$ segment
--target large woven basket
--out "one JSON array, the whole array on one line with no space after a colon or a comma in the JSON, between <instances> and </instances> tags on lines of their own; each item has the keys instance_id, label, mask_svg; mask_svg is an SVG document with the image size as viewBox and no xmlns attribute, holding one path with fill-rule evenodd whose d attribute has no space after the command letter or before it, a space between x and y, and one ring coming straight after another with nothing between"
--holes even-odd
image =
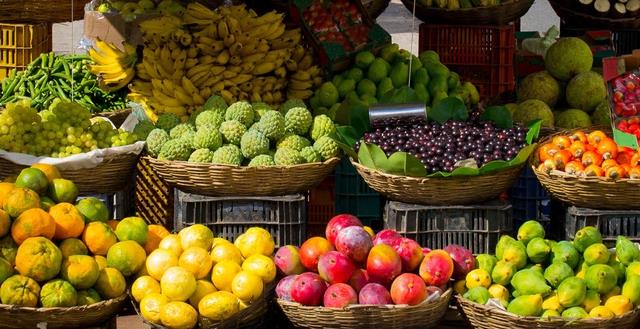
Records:
<instances>
[{"instance_id":1,"label":"large woven basket","mask_svg":"<svg viewBox=\"0 0 640 329\"><path fill-rule=\"evenodd\" d=\"M640 318L640 309L638 308L621 316L617 316L611 319L603 320L594 319L574 320L569 320L559 317L547 319L542 319L538 317L522 317L497 308L479 304L466 299L458 295L456 298L464 314L473 327L483 329L528 329L532 328L547 329L633 329Z\"/></svg>"},{"instance_id":2,"label":"large woven basket","mask_svg":"<svg viewBox=\"0 0 640 329\"><path fill-rule=\"evenodd\" d=\"M72 181L76 184L80 193L92 193L111 194L123 190L132 179L138 157L136 154L106 156L103 161L94 168L88 169L66 170L60 170L62 177ZM27 166L17 164L5 159L0 158L0 179L16 175Z\"/></svg>"},{"instance_id":3,"label":"large woven basket","mask_svg":"<svg viewBox=\"0 0 640 329\"><path fill-rule=\"evenodd\" d=\"M264 196L285 195L304 192L318 183L333 170L339 162L339 158L333 158L321 163L312 163L290 166L252 167L210 164L194 163L183 161L171 161L159 160L145 155L145 160L149 161L153 169L170 185L179 189L184 192L212 196Z\"/></svg>"},{"instance_id":4,"label":"large woven basket","mask_svg":"<svg viewBox=\"0 0 640 329\"><path fill-rule=\"evenodd\" d=\"M113 317L121 310L128 298L127 294L123 294L122 296L86 306L43 308L22 307L11 305L0 304L0 328L14 329L37 328L57 329L70 328L86 328L102 324ZM47 324L43 327L41 324Z\"/></svg>"},{"instance_id":5,"label":"large woven basket","mask_svg":"<svg viewBox=\"0 0 640 329\"><path fill-rule=\"evenodd\" d=\"M552 196L560 200L575 206L580 207L603 209L619 209L623 210L636 209L640 209L640 180L624 179L613 180L602 177L580 177L559 172L554 171L550 173L538 170L539 160L537 156L538 152L536 149L531 158L530 162L533 171L544 188L550 192ZM560 134L566 134L571 132L565 131L548 136L540 141L539 145L541 146L547 143L554 137Z\"/></svg>"},{"instance_id":6,"label":"large woven basket","mask_svg":"<svg viewBox=\"0 0 640 329\"><path fill-rule=\"evenodd\" d=\"M563 21L573 26L587 27L591 29L595 29L599 28L604 29L636 29L640 28L640 16L621 18L611 18L604 16L591 15L590 13L576 11L571 5L580 6L580 2L565 2L557 0L549 0L549 2L556 13Z\"/></svg>"},{"instance_id":7,"label":"large woven basket","mask_svg":"<svg viewBox=\"0 0 640 329\"><path fill-rule=\"evenodd\" d=\"M31 24L43 22L53 23L66 22L82 19L84 14L84 6L90 0L66 0L62 1L50 0L0 0L0 6L2 14L2 22L11 22Z\"/></svg>"},{"instance_id":8,"label":"large woven basket","mask_svg":"<svg viewBox=\"0 0 640 329\"><path fill-rule=\"evenodd\" d=\"M412 203L431 205L456 205L473 204L497 198L503 192L513 185L524 165L516 166L482 175L473 176L441 177L422 178L393 175L369 168L352 160L351 162L365 181L371 188L393 200Z\"/></svg>"},{"instance_id":9,"label":"large woven basket","mask_svg":"<svg viewBox=\"0 0 640 329\"><path fill-rule=\"evenodd\" d=\"M417 2L415 4L415 15L424 22L431 23L477 25L502 25L507 24L516 20L523 16L533 4L534 0L507 0L498 5L489 7L479 7L450 10L444 8L430 7L424 6ZM414 0L401 0L409 12L413 12Z\"/></svg>"},{"instance_id":10,"label":"large woven basket","mask_svg":"<svg viewBox=\"0 0 640 329\"><path fill-rule=\"evenodd\" d=\"M446 312L452 295L452 289L448 289L438 300L413 306L401 305L384 305L380 306L370 305L352 305L342 309L334 308L303 306L298 303L278 299L277 302L287 317L296 327L317 329L326 328L340 328L345 329L356 328L397 329L404 328L435 328Z\"/></svg>"}]
</instances>

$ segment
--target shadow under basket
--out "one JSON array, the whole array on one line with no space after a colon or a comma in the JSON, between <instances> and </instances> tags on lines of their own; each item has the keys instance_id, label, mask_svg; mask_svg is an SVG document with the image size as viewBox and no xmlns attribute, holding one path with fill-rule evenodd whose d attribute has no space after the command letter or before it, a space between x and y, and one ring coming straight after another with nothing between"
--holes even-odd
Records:
<instances>
[{"instance_id":1,"label":"shadow under basket","mask_svg":"<svg viewBox=\"0 0 640 329\"><path fill-rule=\"evenodd\" d=\"M538 317L527 317L519 316L497 308L479 304L466 299L458 295L457 300L463 313L474 328L485 329L528 329L532 328L547 329L556 329L560 328L573 329L633 329L640 317L640 307L634 310L611 319L568 319L560 317L555 317L547 319L542 319Z\"/></svg>"},{"instance_id":2,"label":"shadow under basket","mask_svg":"<svg viewBox=\"0 0 640 329\"><path fill-rule=\"evenodd\" d=\"M512 0L510 1L505 1L498 5L487 7L482 7L464 8L453 10L449 10L445 8L431 7L424 6L417 2L415 4L415 15L424 22L431 23L445 23L465 25L503 25L515 21L524 15L532 5L535 0ZM414 2L411 0L402 0L402 4L412 13Z\"/></svg>"},{"instance_id":3,"label":"shadow under basket","mask_svg":"<svg viewBox=\"0 0 640 329\"><path fill-rule=\"evenodd\" d=\"M84 306L44 308L40 308L22 307L11 305L0 304L0 328L14 329L35 328L41 328L41 323L47 324L43 328L51 329L84 328L99 325L110 319L121 310L128 298L127 294L123 294L122 296L93 304Z\"/></svg>"},{"instance_id":4,"label":"shadow under basket","mask_svg":"<svg viewBox=\"0 0 640 329\"><path fill-rule=\"evenodd\" d=\"M340 328L345 329L358 328L397 329L404 328L435 328L447 311L452 294L452 289L448 289L440 298L434 301L412 306L404 305L352 305L342 309L335 308L304 306L298 303L278 299L277 302L290 321L297 327L317 329L326 328Z\"/></svg>"},{"instance_id":5,"label":"shadow under basket","mask_svg":"<svg viewBox=\"0 0 640 329\"><path fill-rule=\"evenodd\" d=\"M393 200L409 203L432 205L456 205L475 204L496 198L514 183L524 165L516 166L482 175L472 176L463 176L439 178L431 177L412 177L387 174L367 167L352 160L352 164L371 188Z\"/></svg>"}]
</instances>

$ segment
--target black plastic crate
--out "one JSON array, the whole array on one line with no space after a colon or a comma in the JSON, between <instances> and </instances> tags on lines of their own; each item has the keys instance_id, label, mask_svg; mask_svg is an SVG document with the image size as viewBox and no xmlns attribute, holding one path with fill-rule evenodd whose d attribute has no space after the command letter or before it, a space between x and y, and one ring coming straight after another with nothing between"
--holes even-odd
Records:
<instances>
[{"instance_id":1,"label":"black plastic crate","mask_svg":"<svg viewBox=\"0 0 640 329\"><path fill-rule=\"evenodd\" d=\"M343 158L336 169L335 174L335 209L336 213L349 213L356 216L366 225L370 226L376 230L382 227L383 198L379 193L369 187L351 164L347 158Z\"/></svg>"},{"instance_id":2,"label":"black plastic crate","mask_svg":"<svg viewBox=\"0 0 640 329\"><path fill-rule=\"evenodd\" d=\"M566 214L565 231L567 240L573 239L577 231L586 226L593 226L598 228L602 235L604 243L610 246L614 246L617 235L622 235L627 237L634 242L640 242L640 210L600 210L585 208L581 208L572 206L567 209Z\"/></svg>"},{"instance_id":3,"label":"black plastic crate","mask_svg":"<svg viewBox=\"0 0 640 329\"><path fill-rule=\"evenodd\" d=\"M640 30L620 29L609 29L612 33L612 42L617 56L621 56L631 54L636 49L640 49ZM595 30L604 30L599 28L595 28L571 26L563 22L561 24L561 36L566 37L581 37L586 31Z\"/></svg>"},{"instance_id":4,"label":"black plastic crate","mask_svg":"<svg viewBox=\"0 0 640 329\"><path fill-rule=\"evenodd\" d=\"M500 236L504 234L511 234L513 230L512 208L510 204L499 200L495 200L480 205L458 206L429 206L403 203L395 201L387 202L385 212L385 228L393 229L402 235L416 240L422 246L434 249L443 248L450 244L459 244L471 250L474 254L487 253L493 253Z\"/></svg>"},{"instance_id":5,"label":"black plastic crate","mask_svg":"<svg viewBox=\"0 0 640 329\"><path fill-rule=\"evenodd\" d=\"M526 167L508 192L509 199L513 209L513 217L515 221L524 221L532 219L541 219L550 217L550 196L542 186L533 172L530 167Z\"/></svg>"},{"instance_id":6,"label":"black plastic crate","mask_svg":"<svg viewBox=\"0 0 640 329\"><path fill-rule=\"evenodd\" d=\"M255 226L261 227L269 231L278 247L289 244L298 245L304 242L306 233L305 226L307 216L306 197L300 194L272 197L212 197L185 193L175 189L174 218L174 231L178 231L182 228L195 224L202 224L208 226L216 235L232 241L249 228Z\"/></svg>"},{"instance_id":7,"label":"black plastic crate","mask_svg":"<svg viewBox=\"0 0 640 329\"><path fill-rule=\"evenodd\" d=\"M80 195L77 199L82 199L88 197L94 197L99 199L104 202L108 209L110 218L119 220L127 217L135 215L134 191L130 188L111 194L92 194Z\"/></svg>"}]
</instances>

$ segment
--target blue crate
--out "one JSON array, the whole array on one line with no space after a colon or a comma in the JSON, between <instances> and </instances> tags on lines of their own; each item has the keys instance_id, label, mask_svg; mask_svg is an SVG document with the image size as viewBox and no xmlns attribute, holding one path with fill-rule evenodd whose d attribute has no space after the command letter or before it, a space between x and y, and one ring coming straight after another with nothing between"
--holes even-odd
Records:
<instances>
[{"instance_id":1,"label":"blue crate","mask_svg":"<svg viewBox=\"0 0 640 329\"><path fill-rule=\"evenodd\" d=\"M349 213L356 216L366 225L370 226L375 229L382 228L382 221L383 199L379 193L369 187L363 179L358 174L347 158L343 158L336 169L335 176L335 203L336 213Z\"/></svg>"},{"instance_id":2,"label":"blue crate","mask_svg":"<svg viewBox=\"0 0 640 329\"><path fill-rule=\"evenodd\" d=\"M508 192L510 202L513 208L513 217L516 222L523 222L532 219L542 219L550 217L551 209L550 195L544 189L537 179L531 168L525 167L522 173Z\"/></svg>"}]
</instances>

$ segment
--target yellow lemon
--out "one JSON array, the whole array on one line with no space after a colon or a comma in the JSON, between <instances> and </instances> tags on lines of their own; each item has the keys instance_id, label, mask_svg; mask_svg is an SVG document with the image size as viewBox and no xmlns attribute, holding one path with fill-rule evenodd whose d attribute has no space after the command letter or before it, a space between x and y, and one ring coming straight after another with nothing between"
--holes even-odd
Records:
<instances>
[{"instance_id":1,"label":"yellow lemon","mask_svg":"<svg viewBox=\"0 0 640 329\"><path fill-rule=\"evenodd\" d=\"M191 247L199 247L209 251L211 248L214 236L213 232L206 226L201 224L196 224L185 228L181 230L178 234L180 238L181 244L182 249L185 250Z\"/></svg>"},{"instance_id":2,"label":"yellow lemon","mask_svg":"<svg viewBox=\"0 0 640 329\"><path fill-rule=\"evenodd\" d=\"M227 241L227 243L218 243L214 242L214 245L211 252L211 258L214 264L216 264L222 261L227 260L233 261L241 265L244 259L240 250L234 245Z\"/></svg>"},{"instance_id":3,"label":"yellow lemon","mask_svg":"<svg viewBox=\"0 0 640 329\"><path fill-rule=\"evenodd\" d=\"M252 227L242 234L234 241L234 245L241 251L243 257L247 258L252 255L257 254L261 254L266 256L270 256L273 254L275 247L274 241L269 232L259 227Z\"/></svg>"},{"instance_id":4,"label":"yellow lemon","mask_svg":"<svg viewBox=\"0 0 640 329\"><path fill-rule=\"evenodd\" d=\"M159 282L153 278L149 276L141 276L132 283L131 289L131 293L138 304L146 295L153 293L161 293L161 288Z\"/></svg>"},{"instance_id":5,"label":"yellow lemon","mask_svg":"<svg viewBox=\"0 0 640 329\"><path fill-rule=\"evenodd\" d=\"M186 249L185 249L179 259L179 266L186 269L192 273L193 273L196 279L201 279L207 277L212 267L213 262L209 254L205 249L198 247L191 247Z\"/></svg>"},{"instance_id":6,"label":"yellow lemon","mask_svg":"<svg viewBox=\"0 0 640 329\"><path fill-rule=\"evenodd\" d=\"M614 317L615 315L608 307L604 306L596 306L589 312L589 316L593 318L598 318L609 319Z\"/></svg>"},{"instance_id":7,"label":"yellow lemon","mask_svg":"<svg viewBox=\"0 0 640 329\"><path fill-rule=\"evenodd\" d=\"M162 239L159 244L158 247L160 249L168 250L176 255L176 257L179 257L182 252L182 248L180 239L178 235L174 234L170 234Z\"/></svg>"},{"instance_id":8,"label":"yellow lemon","mask_svg":"<svg viewBox=\"0 0 640 329\"><path fill-rule=\"evenodd\" d=\"M184 302L175 301L165 304L161 309L160 314L160 318L163 325L172 329L190 329L195 327L197 323L197 319L198 315L196 310L190 305Z\"/></svg>"},{"instance_id":9,"label":"yellow lemon","mask_svg":"<svg viewBox=\"0 0 640 329\"><path fill-rule=\"evenodd\" d=\"M258 276L250 272L246 271L241 271L233 278L231 286L233 294L237 296L241 300L249 303L258 299L262 294L264 287L262 279Z\"/></svg>"},{"instance_id":10,"label":"yellow lemon","mask_svg":"<svg viewBox=\"0 0 640 329\"><path fill-rule=\"evenodd\" d=\"M621 295L617 295L608 298L604 306L611 310L614 314L618 316L628 312L632 310L633 305L628 297Z\"/></svg>"},{"instance_id":11,"label":"yellow lemon","mask_svg":"<svg viewBox=\"0 0 640 329\"><path fill-rule=\"evenodd\" d=\"M152 323L160 324L160 313L161 309L165 304L169 303L169 299L165 296L159 293L152 293L147 295L141 300L139 305L141 314L144 319Z\"/></svg>"},{"instance_id":12,"label":"yellow lemon","mask_svg":"<svg viewBox=\"0 0 640 329\"><path fill-rule=\"evenodd\" d=\"M192 273L180 267L176 266L166 270L162 277L160 282L161 286L161 290L163 294L173 301L185 301L196 291L196 280Z\"/></svg>"},{"instance_id":13,"label":"yellow lemon","mask_svg":"<svg viewBox=\"0 0 640 329\"><path fill-rule=\"evenodd\" d=\"M146 269L150 276L157 280L161 280L164 273L168 268L173 267L178 265L178 257L172 252L168 250L164 249L157 249L152 252L146 259Z\"/></svg>"},{"instance_id":14,"label":"yellow lemon","mask_svg":"<svg viewBox=\"0 0 640 329\"><path fill-rule=\"evenodd\" d=\"M189 299L189 302L192 306L197 308L200 301L203 297L218 290L215 287L211 282L204 280L197 280L196 285L196 290Z\"/></svg>"},{"instance_id":15,"label":"yellow lemon","mask_svg":"<svg viewBox=\"0 0 640 329\"><path fill-rule=\"evenodd\" d=\"M248 257L242 264L242 270L250 272L260 277L265 284L272 282L275 278L276 274L276 267L274 261L269 257L260 254L256 254Z\"/></svg>"},{"instance_id":16,"label":"yellow lemon","mask_svg":"<svg viewBox=\"0 0 640 329\"><path fill-rule=\"evenodd\" d=\"M199 311L202 316L215 321L219 321L231 318L233 316L239 311L239 299L233 294L226 291L217 291L219 292L214 292L203 297L199 303L198 308Z\"/></svg>"},{"instance_id":17,"label":"yellow lemon","mask_svg":"<svg viewBox=\"0 0 640 329\"><path fill-rule=\"evenodd\" d=\"M211 280L217 289L230 292L232 291L231 286L232 281L236 274L242 270L239 264L232 261L223 261L218 263L213 267L211 275Z\"/></svg>"}]
</instances>

